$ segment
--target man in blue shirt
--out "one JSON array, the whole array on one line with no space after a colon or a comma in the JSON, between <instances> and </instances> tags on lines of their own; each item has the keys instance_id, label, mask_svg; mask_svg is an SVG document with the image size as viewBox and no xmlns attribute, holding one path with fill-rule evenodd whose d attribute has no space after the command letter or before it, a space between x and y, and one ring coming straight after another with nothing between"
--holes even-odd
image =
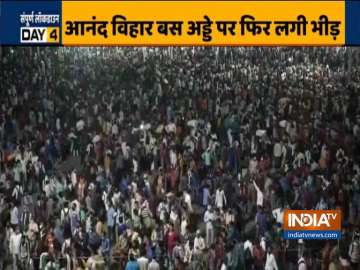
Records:
<instances>
[{"instance_id":1,"label":"man in blue shirt","mask_svg":"<svg viewBox=\"0 0 360 270\"><path fill-rule=\"evenodd\" d=\"M206 184L203 188L203 198L202 203L205 208L207 208L207 206L208 206L211 195L210 192L208 184L207 186Z\"/></svg>"},{"instance_id":2,"label":"man in blue shirt","mask_svg":"<svg viewBox=\"0 0 360 270\"><path fill-rule=\"evenodd\" d=\"M130 254L129 259L129 261L127 262L125 270L140 270L140 267L138 263L135 259L133 254Z\"/></svg>"},{"instance_id":3,"label":"man in blue shirt","mask_svg":"<svg viewBox=\"0 0 360 270\"><path fill-rule=\"evenodd\" d=\"M115 216L116 212L112 204L112 202L109 202L107 210L107 222L109 238L111 242L113 241L114 237L113 238L114 234L115 218Z\"/></svg>"},{"instance_id":4,"label":"man in blue shirt","mask_svg":"<svg viewBox=\"0 0 360 270\"><path fill-rule=\"evenodd\" d=\"M101 250L101 254L105 257L109 257L110 255L110 250L111 246L110 245L110 241L108 237L104 236L103 236L101 240L101 247L100 245Z\"/></svg>"}]
</instances>

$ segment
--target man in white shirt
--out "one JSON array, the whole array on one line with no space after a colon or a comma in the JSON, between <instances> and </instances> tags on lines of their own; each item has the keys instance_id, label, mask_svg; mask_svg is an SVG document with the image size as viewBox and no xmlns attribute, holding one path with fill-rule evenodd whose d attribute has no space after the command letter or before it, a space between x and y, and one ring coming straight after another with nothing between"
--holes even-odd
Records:
<instances>
[{"instance_id":1,"label":"man in white shirt","mask_svg":"<svg viewBox=\"0 0 360 270\"><path fill-rule=\"evenodd\" d=\"M249 171L251 175L252 173L252 175L256 173L257 172L258 162L256 158L256 156L254 156L249 162Z\"/></svg>"},{"instance_id":2,"label":"man in white shirt","mask_svg":"<svg viewBox=\"0 0 360 270\"><path fill-rule=\"evenodd\" d=\"M36 235L39 231L39 229L38 225L33 218L31 214L30 216L30 220L27 233L28 238L30 241L34 241L36 237Z\"/></svg>"},{"instance_id":3,"label":"man in white shirt","mask_svg":"<svg viewBox=\"0 0 360 270\"><path fill-rule=\"evenodd\" d=\"M205 248L205 242L203 237L201 236L200 231L201 230L197 230L195 239L194 240L194 254L200 254Z\"/></svg>"},{"instance_id":4,"label":"man in white shirt","mask_svg":"<svg viewBox=\"0 0 360 270\"><path fill-rule=\"evenodd\" d=\"M192 204L191 199L191 197L188 191L186 190L184 190L183 193L183 198L185 203L187 207L188 212L191 213L193 212Z\"/></svg>"},{"instance_id":5,"label":"man in white shirt","mask_svg":"<svg viewBox=\"0 0 360 270\"><path fill-rule=\"evenodd\" d=\"M271 246L270 248L269 246L268 251L266 257L265 270L278 270L278 268L276 260L274 254L272 252Z\"/></svg>"},{"instance_id":6,"label":"man in white shirt","mask_svg":"<svg viewBox=\"0 0 360 270\"><path fill-rule=\"evenodd\" d=\"M277 208L272 211L272 214L275 219L277 223L282 225L283 223L284 210L283 207L279 207L281 208Z\"/></svg>"},{"instance_id":7,"label":"man in white shirt","mask_svg":"<svg viewBox=\"0 0 360 270\"><path fill-rule=\"evenodd\" d=\"M307 270L306 260L305 260L304 256L301 256L299 260L298 261L298 270Z\"/></svg>"},{"instance_id":8,"label":"man in white shirt","mask_svg":"<svg viewBox=\"0 0 360 270\"><path fill-rule=\"evenodd\" d=\"M169 211L169 206L165 201L161 201L158 206L157 209L157 214L160 220L160 221L164 222L166 217L166 215Z\"/></svg>"},{"instance_id":9,"label":"man in white shirt","mask_svg":"<svg viewBox=\"0 0 360 270\"><path fill-rule=\"evenodd\" d=\"M215 199L215 203L216 207L220 209L220 210L224 208L225 207L227 202L226 197L224 191L222 187L219 187L216 191Z\"/></svg>"},{"instance_id":10,"label":"man in white shirt","mask_svg":"<svg viewBox=\"0 0 360 270\"><path fill-rule=\"evenodd\" d=\"M263 193L257 185L255 180L252 180L252 184L253 183L255 188L257 192L257 206L259 206L263 207Z\"/></svg>"},{"instance_id":11,"label":"man in white shirt","mask_svg":"<svg viewBox=\"0 0 360 270\"><path fill-rule=\"evenodd\" d=\"M19 260L20 248L21 239L22 235L21 235L19 227L16 227L15 231L13 231L10 237L9 242L9 251L12 256L13 260L13 269L17 270L18 260Z\"/></svg>"},{"instance_id":12,"label":"man in white shirt","mask_svg":"<svg viewBox=\"0 0 360 270\"><path fill-rule=\"evenodd\" d=\"M187 235L188 229L188 222L187 217L186 215L182 215L182 218L180 226L180 233L182 237L185 237L186 233Z\"/></svg>"},{"instance_id":13,"label":"man in white shirt","mask_svg":"<svg viewBox=\"0 0 360 270\"><path fill-rule=\"evenodd\" d=\"M22 196L23 192L23 191L22 187L18 184L17 183L13 190L12 195L12 197L16 200L20 199L18 198Z\"/></svg>"},{"instance_id":14,"label":"man in white shirt","mask_svg":"<svg viewBox=\"0 0 360 270\"><path fill-rule=\"evenodd\" d=\"M149 259L144 256L144 254L139 258L138 257L137 262L139 266L140 270L148 270Z\"/></svg>"},{"instance_id":15,"label":"man in white shirt","mask_svg":"<svg viewBox=\"0 0 360 270\"><path fill-rule=\"evenodd\" d=\"M14 228L19 225L19 211L17 205L15 204L12 209L10 213L10 222L13 227Z\"/></svg>"},{"instance_id":16,"label":"man in white shirt","mask_svg":"<svg viewBox=\"0 0 360 270\"><path fill-rule=\"evenodd\" d=\"M70 176L71 180L72 186L75 187L77 183L77 178L76 169L73 169Z\"/></svg>"},{"instance_id":17,"label":"man in white shirt","mask_svg":"<svg viewBox=\"0 0 360 270\"><path fill-rule=\"evenodd\" d=\"M250 252L253 257L253 245L252 243L249 239L245 241L244 244L244 250L245 252L248 248Z\"/></svg>"},{"instance_id":18,"label":"man in white shirt","mask_svg":"<svg viewBox=\"0 0 360 270\"><path fill-rule=\"evenodd\" d=\"M148 270L160 270L160 266L159 263L154 259L156 258L152 258L152 261L149 263Z\"/></svg>"},{"instance_id":19,"label":"man in white shirt","mask_svg":"<svg viewBox=\"0 0 360 270\"><path fill-rule=\"evenodd\" d=\"M172 149L171 148L169 155L170 161L172 168L175 168L177 163L177 159L176 152Z\"/></svg>"},{"instance_id":20,"label":"man in white shirt","mask_svg":"<svg viewBox=\"0 0 360 270\"><path fill-rule=\"evenodd\" d=\"M297 154L293 162L294 169L295 168L301 168L301 167L305 162L305 155L301 152L297 153Z\"/></svg>"},{"instance_id":21,"label":"man in white shirt","mask_svg":"<svg viewBox=\"0 0 360 270\"><path fill-rule=\"evenodd\" d=\"M202 154L202 156L201 156L204 161L206 167L209 168L210 168L211 164L211 157L210 148L207 148Z\"/></svg>"},{"instance_id":22,"label":"man in white shirt","mask_svg":"<svg viewBox=\"0 0 360 270\"><path fill-rule=\"evenodd\" d=\"M206 243L207 247L210 247L214 241L214 233L213 222L215 218L215 216L212 207L209 205L204 215L204 222L206 226Z\"/></svg>"},{"instance_id":23,"label":"man in white shirt","mask_svg":"<svg viewBox=\"0 0 360 270\"><path fill-rule=\"evenodd\" d=\"M274 160L274 164L273 164L275 168L279 168L281 163L282 150L282 146L280 142L278 140L274 145L273 152Z\"/></svg>"},{"instance_id":24,"label":"man in white shirt","mask_svg":"<svg viewBox=\"0 0 360 270\"><path fill-rule=\"evenodd\" d=\"M132 161L133 163L133 173L136 174L137 174L138 170L138 162L134 157Z\"/></svg>"},{"instance_id":25,"label":"man in white shirt","mask_svg":"<svg viewBox=\"0 0 360 270\"><path fill-rule=\"evenodd\" d=\"M227 130L228 141L230 146L232 146L233 142L232 130L230 129Z\"/></svg>"}]
</instances>

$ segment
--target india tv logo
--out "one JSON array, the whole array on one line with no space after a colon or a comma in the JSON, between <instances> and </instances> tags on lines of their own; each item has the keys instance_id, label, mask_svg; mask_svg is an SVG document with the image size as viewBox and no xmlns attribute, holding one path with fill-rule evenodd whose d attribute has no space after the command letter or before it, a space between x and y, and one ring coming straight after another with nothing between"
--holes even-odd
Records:
<instances>
[{"instance_id":1,"label":"india tv logo","mask_svg":"<svg viewBox=\"0 0 360 270\"><path fill-rule=\"evenodd\" d=\"M284 232L283 235L285 239L317 239L321 240L328 239L341 239L341 210L294 210L286 209L284 213L284 222L283 228Z\"/></svg>"}]
</instances>

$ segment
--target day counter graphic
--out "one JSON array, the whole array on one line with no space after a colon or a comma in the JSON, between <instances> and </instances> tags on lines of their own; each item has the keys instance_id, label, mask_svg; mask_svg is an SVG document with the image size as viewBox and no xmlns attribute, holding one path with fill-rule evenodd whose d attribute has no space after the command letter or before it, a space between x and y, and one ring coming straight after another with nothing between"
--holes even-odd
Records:
<instances>
[{"instance_id":1,"label":"day counter graphic","mask_svg":"<svg viewBox=\"0 0 360 270\"><path fill-rule=\"evenodd\" d=\"M50 45L61 45L61 11L62 1L14 1L1 1L0 18L0 43L6 45L39 45L43 44Z\"/></svg>"},{"instance_id":2,"label":"day counter graphic","mask_svg":"<svg viewBox=\"0 0 360 270\"><path fill-rule=\"evenodd\" d=\"M36 25L48 25L52 26L55 25L59 25L60 21L60 14L42 14L40 11L36 14L33 10L32 12L28 14L24 13L20 15L20 22L22 26L25 25L25 27L21 27L20 32L20 43L60 43L60 27L40 27Z\"/></svg>"}]
</instances>

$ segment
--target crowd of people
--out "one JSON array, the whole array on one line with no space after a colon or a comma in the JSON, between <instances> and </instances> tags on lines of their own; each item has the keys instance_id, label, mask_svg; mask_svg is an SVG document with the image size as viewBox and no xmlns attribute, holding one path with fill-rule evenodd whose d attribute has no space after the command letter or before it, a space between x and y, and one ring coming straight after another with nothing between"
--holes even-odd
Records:
<instances>
[{"instance_id":1,"label":"crowd of people","mask_svg":"<svg viewBox=\"0 0 360 270\"><path fill-rule=\"evenodd\" d=\"M63 269L186 270L243 270L312 269L331 270L360 269L360 112L359 108L360 70L359 55L349 48L90 48L17 48L2 48L1 56L0 141L0 269ZM340 240L285 240L282 235L284 209L340 209L342 213L342 236Z\"/></svg>"}]
</instances>

